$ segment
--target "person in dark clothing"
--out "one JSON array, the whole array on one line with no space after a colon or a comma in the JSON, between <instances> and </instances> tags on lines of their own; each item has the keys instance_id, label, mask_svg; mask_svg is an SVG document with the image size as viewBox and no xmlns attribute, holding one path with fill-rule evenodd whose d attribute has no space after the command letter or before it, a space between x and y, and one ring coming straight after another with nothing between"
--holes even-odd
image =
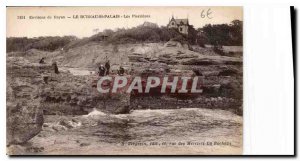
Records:
<instances>
[{"instance_id":1,"label":"person in dark clothing","mask_svg":"<svg viewBox=\"0 0 300 161\"><path fill-rule=\"evenodd\" d=\"M106 71L106 70L103 65L100 65L99 70L98 72L99 76L104 76Z\"/></svg>"},{"instance_id":2,"label":"person in dark clothing","mask_svg":"<svg viewBox=\"0 0 300 161\"><path fill-rule=\"evenodd\" d=\"M44 64L45 63L44 59L45 59L43 56L39 62L40 64Z\"/></svg>"},{"instance_id":3,"label":"person in dark clothing","mask_svg":"<svg viewBox=\"0 0 300 161\"><path fill-rule=\"evenodd\" d=\"M48 81L49 77L48 76L44 76L43 79L46 85L47 83L48 85Z\"/></svg>"},{"instance_id":4,"label":"person in dark clothing","mask_svg":"<svg viewBox=\"0 0 300 161\"><path fill-rule=\"evenodd\" d=\"M106 71L105 75L109 75L110 69L110 64L109 59L105 64Z\"/></svg>"},{"instance_id":5,"label":"person in dark clothing","mask_svg":"<svg viewBox=\"0 0 300 161\"><path fill-rule=\"evenodd\" d=\"M54 72L57 74L59 74L58 67L56 62L53 62L52 65L54 69Z\"/></svg>"},{"instance_id":6,"label":"person in dark clothing","mask_svg":"<svg viewBox=\"0 0 300 161\"><path fill-rule=\"evenodd\" d=\"M118 74L122 76L123 74L124 76L125 70L121 65L118 71Z\"/></svg>"}]
</instances>

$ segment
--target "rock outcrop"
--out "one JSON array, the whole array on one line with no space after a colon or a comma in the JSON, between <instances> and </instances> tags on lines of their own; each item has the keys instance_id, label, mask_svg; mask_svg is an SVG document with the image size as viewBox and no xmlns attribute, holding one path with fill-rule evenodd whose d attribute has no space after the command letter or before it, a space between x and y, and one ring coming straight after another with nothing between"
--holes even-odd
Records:
<instances>
[{"instance_id":1,"label":"rock outcrop","mask_svg":"<svg viewBox=\"0 0 300 161\"><path fill-rule=\"evenodd\" d=\"M86 76L75 76L69 73L65 73L61 72L61 73L50 78L49 82L43 90L41 94L42 104L44 108L44 113L48 115L58 114L71 115L80 115L87 114L94 108L110 113L118 114L121 113L127 113L130 112L125 110L128 109L130 100L129 99L130 94L124 92L113 94L102 94L97 91L97 84L98 76L92 76L94 75Z\"/></svg>"},{"instance_id":2,"label":"rock outcrop","mask_svg":"<svg viewBox=\"0 0 300 161\"><path fill-rule=\"evenodd\" d=\"M124 113L128 113L130 109L130 94L123 92L125 91L115 94L100 94L94 86L93 88L93 81L97 81L98 77L94 76L85 77L81 76L75 76L70 73L62 72L55 75L52 64L46 64L32 63L21 57L9 57L7 60L7 145L20 144L25 143L40 132L42 130L43 120L43 115L55 114L62 115L80 115L89 113L92 109L96 108L104 112L117 114Z\"/></svg>"},{"instance_id":3,"label":"rock outcrop","mask_svg":"<svg viewBox=\"0 0 300 161\"><path fill-rule=\"evenodd\" d=\"M156 94L140 97L136 95L131 95L131 104L132 108L137 109L178 108L190 107L201 108L214 108L230 110L238 114L242 115L242 106L243 88L242 57L236 57L220 56L211 49L205 48L201 49L197 52L188 50L182 46L179 42L169 41L164 45L164 49L153 57L151 57L151 60L157 60L149 62L139 61L136 59L128 59L133 65L132 69L140 69L134 73L137 75L143 75L148 72L150 76L159 76L157 77L174 75L181 76L197 76L204 80L202 86L203 92L200 94L193 94L189 95L179 94L172 95L166 94L162 97ZM146 55L140 54L138 58L141 59L146 58ZM206 52L208 51L213 53L208 54Z\"/></svg>"},{"instance_id":4,"label":"rock outcrop","mask_svg":"<svg viewBox=\"0 0 300 161\"><path fill-rule=\"evenodd\" d=\"M35 63L29 63L27 60L20 57L18 59L17 57L13 58L9 57L7 60L7 99L7 144L20 144L24 143L36 135L41 131L43 123L43 109L41 105L40 92L44 85L45 85L44 78L48 75L52 68L50 65L46 65Z\"/></svg>"}]
</instances>

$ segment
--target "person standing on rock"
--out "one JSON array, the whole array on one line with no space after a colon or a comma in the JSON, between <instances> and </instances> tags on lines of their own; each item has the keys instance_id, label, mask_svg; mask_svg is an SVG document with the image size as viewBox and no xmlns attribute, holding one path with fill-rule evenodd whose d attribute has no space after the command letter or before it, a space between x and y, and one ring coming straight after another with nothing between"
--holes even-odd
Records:
<instances>
[{"instance_id":1,"label":"person standing on rock","mask_svg":"<svg viewBox=\"0 0 300 161\"><path fill-rule=\"evenodd\" d=\"M45 59L43 56L39 62L41 64L45 64L44 58Z\"/></svg>"},{"instance_id":2,"label":"person standing on rock","mask_svg":"<svg viewBox=\"0 0 300 161\"><path fill-rule=\"evenodd\" d=\"M108 60L105 64L106 71L105 75L109 75L110 69L110 61Z\"/></svg>"},{"instance_id":3,"label":"person standing on rock","mask_svg":"<svg viewBox=\"0 0 300 161\"><path fill-rule=\"evenodd\" d=\"M100 75L98 76L104 76L106 72L106 70L102 64L101 64L99 68L98 74Z\"/></svg>"},{"instance_id":4,"label":"person standing on rock","mask_svg":"<svg viewBox=\"0 0 300 161\"><path fill-rule=\"evenodd\" d=\"M54 72L57 74L59 74L58 67L56 62L53 62L52 65L54 69Z\"/></svg>"},{"instance_id":5,"label":"person standing on rock","mask_svg":"<svg viewBox=\"0 0 300 161\"><path fill-rule=\"evenodd\" d=\"M125 70L121 65L118 71L118 74L121 76L123 76L125 72Z\"/></svg>"}]
</instances>

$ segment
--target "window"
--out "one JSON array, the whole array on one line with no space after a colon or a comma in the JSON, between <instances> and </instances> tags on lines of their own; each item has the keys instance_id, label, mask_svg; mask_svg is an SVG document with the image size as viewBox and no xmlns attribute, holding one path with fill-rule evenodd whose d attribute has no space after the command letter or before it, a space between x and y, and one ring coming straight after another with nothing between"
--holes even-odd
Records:
<instances>
[{"instance_id":1,"label":"window","mask_svg":"<svg viewBox=\"0 0 300 161\"><path fill-rule=\"evenodd\" d=\"M179 28L180 32L182 32L182 28L181 27Z\"/></svg>"},{"instance_id":2,"label":"window","mask_svg":"<svg viewBox=\"0 0 300 161\"><path fill-rule=\"evenodd\" d=\"M172 25L175 25L174 21L173 23L172 21Z\"/></svg>"}]
</instances>

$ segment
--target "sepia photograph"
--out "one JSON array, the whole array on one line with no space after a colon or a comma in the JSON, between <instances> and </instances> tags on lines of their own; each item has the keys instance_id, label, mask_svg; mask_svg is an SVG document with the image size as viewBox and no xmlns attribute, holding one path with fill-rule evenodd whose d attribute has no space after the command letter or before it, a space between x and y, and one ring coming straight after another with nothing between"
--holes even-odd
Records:
<instances>
[{"instance_id":1,"label":"sepia photograph","mask_svg":"<svg viewBox=\"0 0 300 161\"><path fill-rule=\"evenodd\" d=\"M18 155L242 155L243 151L243 7L234 6L216 6L130 7L102 7L6 7L6 153L11 156Z\"/></svg>"}]
</instances>

